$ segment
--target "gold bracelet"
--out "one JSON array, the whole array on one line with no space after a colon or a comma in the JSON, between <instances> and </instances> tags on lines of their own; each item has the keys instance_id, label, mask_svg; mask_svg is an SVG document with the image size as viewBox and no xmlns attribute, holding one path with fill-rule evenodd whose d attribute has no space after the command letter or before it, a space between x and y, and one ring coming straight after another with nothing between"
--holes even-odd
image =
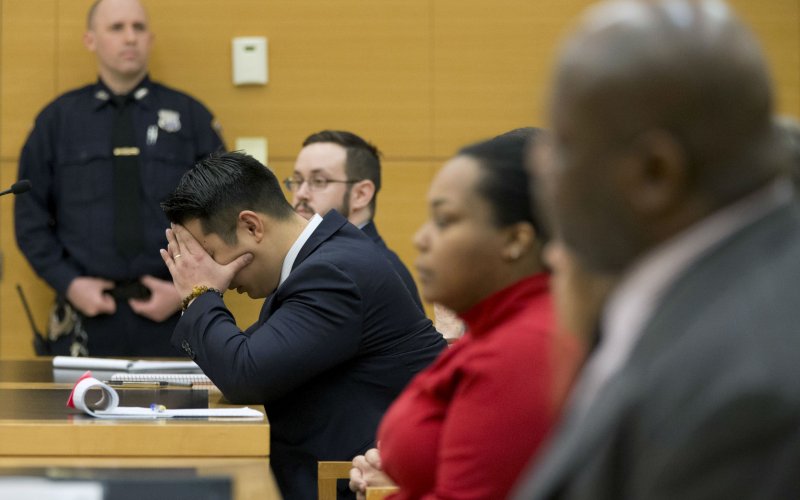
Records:
<instances>
[{"instance_id":1,"label":"gold bracelet","mask_svg":"<svg viewBox=\"0 0 800 500\"><path fill-rule=\"evenodd\" d=\"M218 289L204 285L195 285L192 289L191 293L183 299L181 307L184 312L191 302L196 298L208 292L212 292L217 294L221 297L223 296L223 292Z\"/></svg>"}]
</instances>

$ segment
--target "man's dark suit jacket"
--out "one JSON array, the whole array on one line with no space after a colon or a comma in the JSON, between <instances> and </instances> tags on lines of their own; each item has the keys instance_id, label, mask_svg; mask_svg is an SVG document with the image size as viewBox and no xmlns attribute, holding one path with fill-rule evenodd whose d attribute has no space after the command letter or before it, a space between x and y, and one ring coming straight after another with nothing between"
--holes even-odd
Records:
<instances>
[{"instance_id":1,"label":"man's dark suit jacket","mask_svg":"<svg viewBox=\"0 0 800 500\"><path fill-rule=\"evenodd\" d=\"M419 307L423 309L422 302L419 295L417 287L411 274L395 252L388 248L384 241L378 232L376 226L372 220L360 229L375 243L400 277L408 290Z\"/></svg>"},{"instance_id":2,"label":"man's dark suit jacket","mask_svg":"<svg viewBox=\"0 0 800 500\"><path fill-rule=\"evenodd\" d=\"M696 261L664 294L624 367L599 392L579 424L569 417L517 492L516 499L625 500L777 499L800 498L800 213L796 206L784 206L722 241Z\"/></svg>"},{"instance_id":3,"label":"man's dark suit jacket","mask_svg":"<svg viewBox=\"0 0 800 500\"><path fill-rule=\"evenodd\" d=\"M196 299L181 318L171 340L186 351L232 403L264 404L271 424L271 467L285 499L316 499L316 469L318 460L348 460L374 446L375 430L386 409L414 375L428 365L447 344L412 299L401 280L369 238L335 211L330 212L303 246L288 277L265 302L258 322L242 333L220 297L209 292Z\"/></svg>"}]
</instances>

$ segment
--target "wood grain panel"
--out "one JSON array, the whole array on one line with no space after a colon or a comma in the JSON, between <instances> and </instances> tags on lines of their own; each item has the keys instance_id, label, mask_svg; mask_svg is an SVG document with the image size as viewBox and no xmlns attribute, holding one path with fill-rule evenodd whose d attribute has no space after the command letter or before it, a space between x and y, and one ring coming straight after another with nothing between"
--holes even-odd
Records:
<instances>
[{"instance_id":1,"label":"wood grain panel","mask_svg":"<svg viewBox=\"0 0 800 500\"><path fill-rule=\"evenodd\" d=\"M419 289L419 284L414 264L417 254L413 242L413 238L416 232L428 218L427 193L431 182L442 163L438 161L398 162L384 161L382 167L382 188L379 194L377 211L375 221L381 235L389 248L396 252L413 276ZM433 320L433 307L423 299L426 315ZM423 290L419 290L421 296Z\"/></svg>"},{"instance_id":2,"label":"wood grain panel","mask_svg":"<svg viewBox=\"0 0 800 500\"><path fill-rule=\"evenodd\" d=\"M4 476L17 475L31 476L38 474L31 468L40 468L47 477L57 476L62 479L77 478L86 480L101 476L125 475L124 469L136 469L132 474L148 475L143 470L152 469L162 481L170 473L170 469L178 469L177 476L183 475L186 471L180 469L193 469L200 477L230 477L233 481L233 500L277 500L281 498L274 477L269 469L269 460L262 458L187 458L179 457L157 458L153 457L137 458L107 457L0 457L0 471ZM106 468L111 471L103 473Z\"/></svg>"},{"instance_id":3,"label":"wood grain panel","mask_svg":"<svg viewBox=\"0 0 800 500\"><path fill-rule=\"evenodd\" d=\"M264 22L266 33L270 38L270 105L267 113L258 117L267 127L274 156L293 159L303 138L312 132L326 128L351 130L376 142L388 158L427 155L431 153L430 39L429 1L385 0L378 2L367 0L343 0L334 2L282 0L269 2L269 9Z\"/></svg>"},{"instance_id":4,"label":"wood grain panel","mask_svg":"<svg viewBox=\"0 0 800 500\"><path fill-rule=\"evenodd\" d=\"M2 23L0 27L0 90L0 159L16 159L24 140L32 126L35 115L54 96L55 84L56 0L44 0L33 2L25 0L2 0Z\"/></svg>"},{"instance_id":5,"label":"wood grain panel","mask_svg":"<svg viewBox=\"0 0 800 500\"><path fill-rule=\"evenodd\" d=\"M2 279L0 283L0 358L26 358L34 355L31 329L15 288L16 284L20 284L31 307L39 330L45 329L48 312L54 298L54 294L47 284L36 275L17 247L14 234L13 217L13 196L0 197L0 251L3 257L2 268ZM16 162L2 161L0 165L0 185L7 186L16 181Z\"/></svg>"},{"instance_id":6,"label":"wood grain panel","mask_svg":"<svg viewBox=\"0 0 800 500\"><path fill-rule=\"evenodd\" d=\"M379 194L377 211L375 221L386 244L395 251L416 278L414 263L417 253L413 243L414 234L426 220L428 215L427 204L427 192L434 175L440 167L440 162L424 162L384 161L382 168L382 188Z\"/></svg>"},{"instance_id":7,"label":"wood grain panel","mask_svg":"<svg viewBox=\"0 0 800 500\"><path fill-rule=\"evenodd\" d=\"M294 157L302 140L310 133L323 128L340 128L353 130L380 143L389 155L417 155L430 153L431 113L429 76L427 2L344 0L335 2L255 1L218 2L214 1L175 0L168 2L149 2L153 28L157 38L152 65L153 76L179 88L185 89L205 102L219 118L230 147L237 136L264 136L269 139L271 156L286 159ZM236 36L267 36L269 43L269 83L265 86L234 87L231 82L230 39Z\"/></svg>"},{"instance_id":8,"label":"wood grain panel","mask_svg":"<svg viewBox=\"0 0 800 500\"><path fill-rule=\"evenodd\" d=\"M525 0L501 0L494 2L438 0L434 4L434 129L435 155L441 158L448 157L465 144L495 135L520 126L543 125L545 120L544 104L555 48L566 27L583 7L589 4L589 0L552 0L532 2Z\"/></svg>"},{"instance_id":9,"label":"wood grain panel","mask_svg":"<svg viewBox=\"0 0 800 500\"><path fill-rule=\"evenodd\" d=\"M102 419L74 413L63 406L70 389L0 388L0 400L3 410L3 417L0 421L0 456L7 457L16 456L145 457L249 457L268 458L270 453L270 426L268 420L225 418L128 420L122 419ZM217 393L208 393L209 407L217 405L221 396ZM169 394L165 393L158 399L169 401ZM224 403L222 407L236 407L241 406ZM254 409L263 412L263 407L256 405ZM141 392L141 399L148 398L147 394ZM181 396L172 401L181 401ZM193 394L197 391L184 391Z\"/></svg>"},{"instance_id":10,"label":"wood grain panel","mask_svg":"<svg viewBox=\"0 0 800 500\"><path fill-rule=\"evenodd\" d=\"M800 6L797 0L771 0L767 2L754 2L746 0L729 0L730 4L750 27L758 38L768 60L775 87L776 97L776 108L779 113L800 116Z\"/></svg>"},{"instance_id":11,"label":"wood grain panel","mask_svg":"<svg viewBox=\"0 0 800 500\"><path fill-rule=\"evenodd\" d=\"M385 152L385 186L380 196L377 222L385 239L413 271L413 233L425 218L424 196L430 180L442 161L464 144L522 125L546 125L546 99L556 46L577 15L592 0L382 0L341 0L333 3L320 0L229 0L146 0L156 41L151 64L152 77L197 96L219 117L229 147L238 136L263 136L269 139L271 163L281 178L288 174L305 135L323 128L347 128L372 140ZM96 79L94 58L81 44L89 0L0 0L0 180L5 187L16 179L16 159L36 113L57 94ZM762 42L774 76L780 112L800 116L800 14L797 0L730 0ZM12 285L23 282L42 328L53 293L33 274L14 244L10 198L0 201L0 248L4 255L4 278L0 287L0 357L31 355L29 330ZM253 35L268 37L270 81L266 86L236 87L231 84L230 38ZM226 298L243 328L256 319L259 302L229 293Z\"/></svg>"}]
</instances>

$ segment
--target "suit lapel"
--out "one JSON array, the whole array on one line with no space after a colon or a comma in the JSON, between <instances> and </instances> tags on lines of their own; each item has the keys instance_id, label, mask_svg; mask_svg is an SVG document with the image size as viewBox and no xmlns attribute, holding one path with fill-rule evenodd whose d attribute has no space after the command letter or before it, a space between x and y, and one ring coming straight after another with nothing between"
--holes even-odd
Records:
<instances>
[{"instance_id":1,"label":"suit lapel","mask_svg":"<svg viewBox=\"0 0 800 500\"><path fill-rule=\"evenodd\" d=\"M716 294L720 286L730 281L731 270L757 255L769 262L769 253L772 248L781 247L783 238L795 238L797 227L795 206L789 204L774 211L741 229L716 244L690 265L663 295L653 316L645 326L641 338L631 353L629 363L636 363L644 369L642 360L647 363L666 352L689 327L690 322L696 321L698 304L703 304ZM772 241L768 246L763 243L767 240Z\"/></svg>"},{"instance_id":2,"label":"suit lapel","mask_svg":"<svg viewBox=\"0 0 800 500\"><path fill-rule=\"evenodd\" d=\"M330 238L346 224L348 221L335 210L331 210L312 234L303 246L297 256L292 267L294 269L319 247L322 243Z\"/></svg>"},{"instance_id":3,"label":"suit lapel","mask_svg":"<svg viewBox=\"0 0 800 500\"><path fill-rule=\"evenodd\" d=\"M719 277L728 275L735 265L764 249L763 241L773 233L788 234L796 230L795 207L785 207L738 231L718 244L689 267L664 294L653 317L649 320L623 368L599 392L583 418L566 417L536 466L531 480L520 490L521 498L557 498L569 482L580 476L580 471L601 447L605 439L613 439L617 428L624 419L624 414L646 390L644 373L650 371L688 329L688 323L694 320L698 303L702 303L723 280Z\"/></svg>"},{"instance_id":4,"label":"suit lapel","mask_svg":"<svg viewBox=\"0 0 800 500\"><path fill-rule=\"evenodd\" d=\"M294 269L318 248L321 244L332 236L344 226L348 222L337 211L331 210L323 219L319 226L314 231L299 252L293 264L292 269ZM273 309L273 305L280 286L273 293L266 298L260 312L258 322L259 325L263 324L268 318L270 313Z\"/></svg>"},{"instance_id":5,"label":"suit lapel","mask_svg":"<svg viewBox=\"0 0 800 500\"><path fill-rule=\"evenodd\" d=\"M566 415L565 419L541 455L540 461L536 464L533 479L525 489L523 498L533 498L537 499L556 498L563 489L570 478L574 477L592 456L594 451L614 435L622 415L629 406L637 391L637 378L623 372L612 377L596 397L584 415Z\"/></svg>"},{"instance_id":6,"label":"suit lapel","mask_svg":"<svg viewBox=\"0 0 800 500\"><path fill-rule=\"evenodd\" d=\"M266 322L269 315L269 313L272 309L272 304L274 301L276 294L276 292L271 293L265 300L260 311L258 321L257 323L259 326Z\"/></svg>"}]
</instances>

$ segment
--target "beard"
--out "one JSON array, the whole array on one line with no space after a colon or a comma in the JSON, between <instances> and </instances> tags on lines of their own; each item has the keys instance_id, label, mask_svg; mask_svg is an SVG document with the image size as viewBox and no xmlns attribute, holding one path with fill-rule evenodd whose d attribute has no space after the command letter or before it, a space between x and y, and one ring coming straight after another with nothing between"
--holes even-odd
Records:
<instances>
[{"instance_id":1,"label":"beard","mask_svg":"<svg viewBox=\"0 0 800 500\"><path fill-rule=\"evenodd\" d=\"M328 212L321 213L305 201L300 201L293 207L295 211L308 218L309 220L316 212L323 216ZM350 214L349 196L350 194L349 189L345 194L340 204L330 208L337 210L340 214L346 218L348 218Z\"/></svg>"}]
</instances>

